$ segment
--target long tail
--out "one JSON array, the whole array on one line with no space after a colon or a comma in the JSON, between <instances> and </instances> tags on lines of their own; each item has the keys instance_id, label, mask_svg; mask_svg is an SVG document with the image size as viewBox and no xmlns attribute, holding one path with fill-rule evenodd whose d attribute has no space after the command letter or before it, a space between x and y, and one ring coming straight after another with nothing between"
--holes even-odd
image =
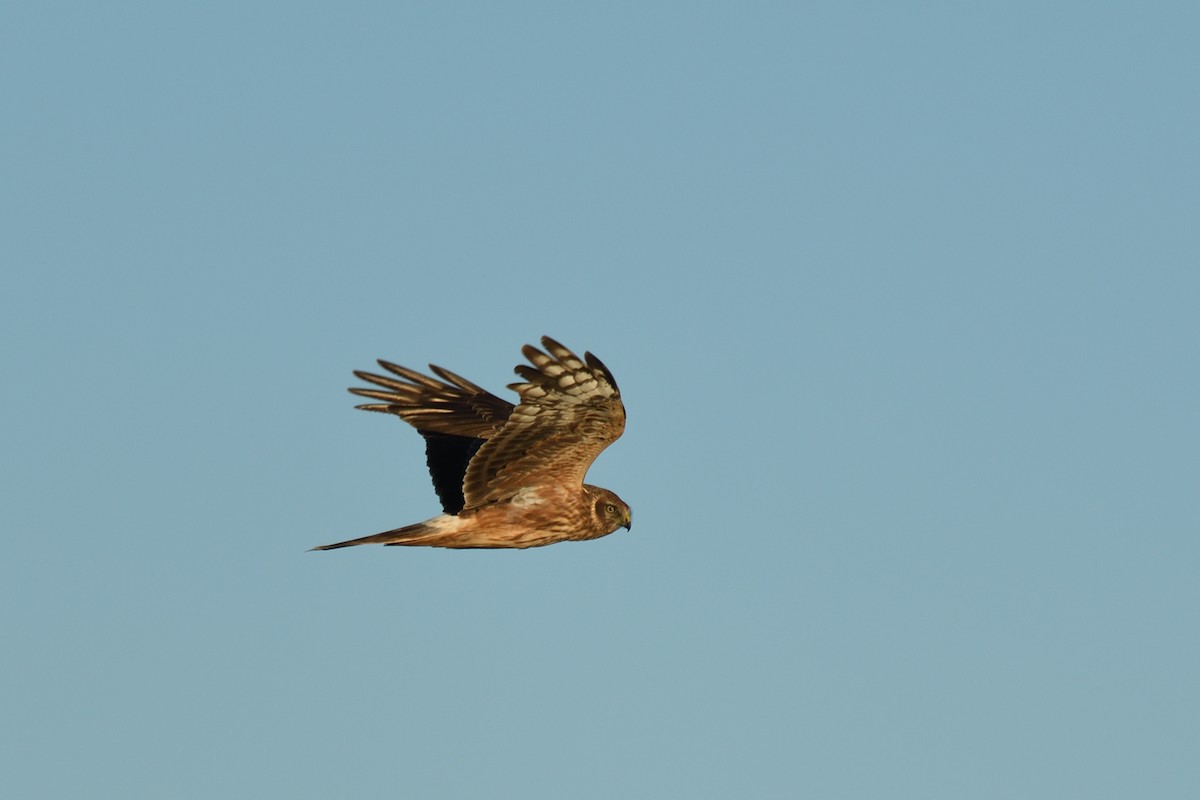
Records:
<instances>
[{"instance_id":1,"label":"long tail","mask_svg":"<svg viewBox=\"0 0 1200 800\"><path fill-rule=\"evenodd\" d=\"M336 543L314 547L309 551L329 550L352 546L368 544L422 545L430 544L429 539L440 533L438 529L425 523L417 523L377 534Z\"/></svg>"}]
</instances>

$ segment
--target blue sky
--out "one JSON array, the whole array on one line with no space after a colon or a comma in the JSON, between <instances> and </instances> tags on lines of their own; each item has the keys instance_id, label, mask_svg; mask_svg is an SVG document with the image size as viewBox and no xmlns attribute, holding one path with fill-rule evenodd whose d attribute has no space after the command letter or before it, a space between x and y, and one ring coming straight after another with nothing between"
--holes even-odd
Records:
<instances>
[{"instance_id":1,"label":"blue sky","mask_svg":"<svg viewBox=\"0 0 1200 800\"><path fill-rule=\"evenodd\" d=\"M0 47L5 122L0 127L0 343L10 387L0 395L6 557L0 563L0 611L5 639L1 786L9 797L453 797L1192 798L1200 789L1199 507L1200 284L1199 13L1192 3L452 4L195 3L24 4L6 9ZM416 434L395 420L354 411L350 371L381 357L418 368L435 361L499 392L525 344L545 333L603 357L623 388L630 425L589 474L632 504L636 527L601 540L521 552L306 548L418 521L438 511Z\"/></svg>"}]
</instances>

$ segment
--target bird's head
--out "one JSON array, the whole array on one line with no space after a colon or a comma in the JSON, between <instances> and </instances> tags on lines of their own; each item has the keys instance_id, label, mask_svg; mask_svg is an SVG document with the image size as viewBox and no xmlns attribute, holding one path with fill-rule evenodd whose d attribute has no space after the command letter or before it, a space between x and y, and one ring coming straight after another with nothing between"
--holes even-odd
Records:
<instances>
[{"instance_id":1,"label":"bird's head","mask_svg":"<svg viewBox=\"0 0 1200 800\"><path fill-rule=\"evenodd\" d=\"M593 513L606 534L611 533L622 527L631 531L631 508L613 492L609 490L597 487L587 486L594 501Z\"/></svg>"}]
</instances>

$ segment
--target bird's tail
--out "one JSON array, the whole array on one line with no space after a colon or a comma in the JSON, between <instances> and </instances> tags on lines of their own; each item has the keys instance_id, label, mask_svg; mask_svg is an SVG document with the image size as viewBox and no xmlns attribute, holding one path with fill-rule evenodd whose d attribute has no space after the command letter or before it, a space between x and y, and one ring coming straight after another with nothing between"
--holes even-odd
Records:
<instances>
[{"instance_id":1,"label":"bird's tail","mask_svg":"<svg viewBox=\"0 0 1200 800\"><path fill-rule=\"evenodd\" d=\"M430 539L435 538L442 532L433 525L425 523L418 523L364 537L311 548L312 551L323 550L329 550L352 546L370 544L399 545L422 545L433 544Z\"/></svg>"}]
</instances>

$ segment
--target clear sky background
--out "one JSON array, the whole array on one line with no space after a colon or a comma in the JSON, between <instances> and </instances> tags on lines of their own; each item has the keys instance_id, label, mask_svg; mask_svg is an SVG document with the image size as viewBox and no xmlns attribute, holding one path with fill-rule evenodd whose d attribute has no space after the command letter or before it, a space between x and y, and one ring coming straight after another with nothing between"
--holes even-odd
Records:
<instances>
[{"instance_id":1,"label":"clear sky background","mask_svg":"<svg viewBox=\"0 0 1200 800\"><path fill-rule=\"evenodd\" d=\"M3 668L0 795L35 798L621 798L1193 798L1200 795L1200 417L1200 7L1193 3L115 3L8 3L0 27L0 258ZM310 554L308 547L419 521L438 512L417 434L398 421L353 410L351 371L381 357L419 368L432 360L500 392L526 344L545 333L603 357L621 384L630 425L589 474L633 505L633 532L524 552L364 548Z\"/></svg>"}]
</instances>

